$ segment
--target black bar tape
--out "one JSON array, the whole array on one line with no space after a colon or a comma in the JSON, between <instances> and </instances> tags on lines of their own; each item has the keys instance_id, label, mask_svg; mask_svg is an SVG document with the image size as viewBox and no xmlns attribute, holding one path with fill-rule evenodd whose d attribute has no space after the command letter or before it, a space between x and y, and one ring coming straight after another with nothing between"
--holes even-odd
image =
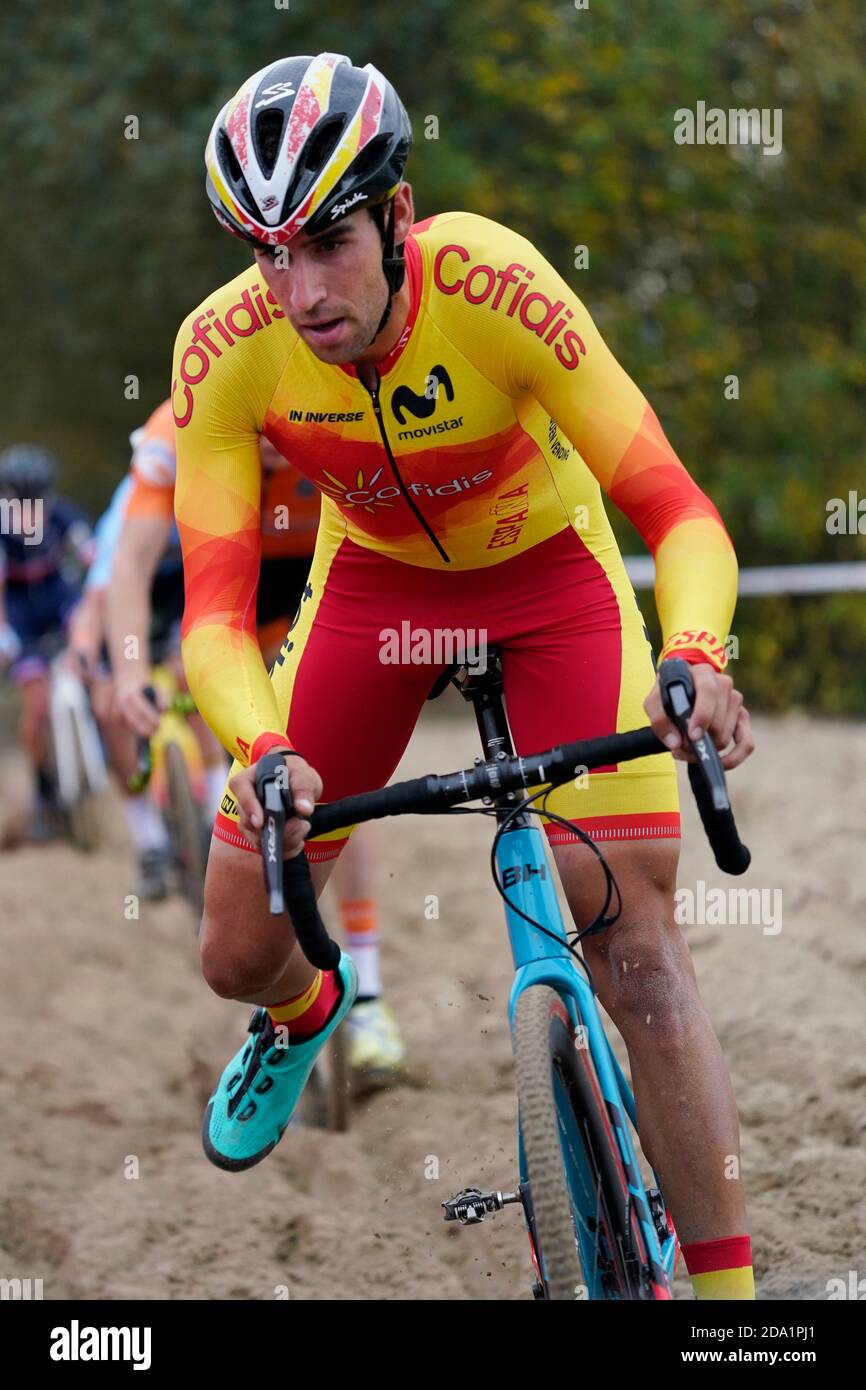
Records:
<instances>
[{"instance_id":1,"label":"black bar tape","mask_svg":"<svg viewBox=\"0 0 866 1390\"><path fill-rule=\"evenodd\" d=\"M726 873L737 875L744 873L751 863L751 853L740 841L731 810L721 811L715 809L711 792L704 780L696 763L688 763L689 780L697 803L703 825L718 867Z\"/></svg>"},{"instance_id":2,"label":"black bar tape","mask_svg":"<svg viewBox=\"0 0 866 1390\"><path fill-rule=\"evenodd\" d=\"M557 757L549 764L554 777L558 775L554 769L569 769L565 780L574 775L573 769L578 765L590 768L628 761L641 757L668 751L651 729L647 728L590 740L584 740L562 745ZM541 762L544 767L544 758L525 760L529 767Z\"/></svg>"},{"instance_id":3,"label":"black bar tape","mask_svg":"<svg viewBox=\"0 0 866 1390\"><path fill-rule=\"evenodd\" d=\"M342 799L331 804L326 803L316 808L309 818L311 825L310 837L316 836L363 821L380 818L388 815L429 812L436 808L436 777L425 776L391 787ZM441 797L440 804L445 804Z\"/></svg>"},{"instance_id":4,"label":"black bar tape","mask_svg":"<svg viewBox=\"0 0 866 1390\"><path fill-rule=\"evenodd\" d=\"M303 954L311 964L322 970L334 969L338 966L341 954L340 947L329 936L319 912L306 855L303 851L296 856L283 862L283 882L286 907Z\"/></svg>"}]
</instances>

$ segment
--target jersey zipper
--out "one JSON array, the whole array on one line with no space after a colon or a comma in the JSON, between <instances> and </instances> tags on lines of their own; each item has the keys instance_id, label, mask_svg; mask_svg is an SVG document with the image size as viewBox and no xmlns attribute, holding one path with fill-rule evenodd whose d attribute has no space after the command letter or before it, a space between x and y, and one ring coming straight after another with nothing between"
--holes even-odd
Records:
<instances>
[{"instance_id":1,"label":"jersey zipper","mask_svg":"<svg viewBox=\"0 0 866 1390\"><path fill-rule=\"evenodd\" d=\"M379 395L380 381L379 374L375 373L376 386L372 389L362 382L371 397L374 412L387 458L393 474L401 493L423 529L436 548L445 563L450 563L450 557L445 551L434 532L419 509L414 499L407 489L397 467L386 431L382 414Z\"/></svg>"}]
</instances>

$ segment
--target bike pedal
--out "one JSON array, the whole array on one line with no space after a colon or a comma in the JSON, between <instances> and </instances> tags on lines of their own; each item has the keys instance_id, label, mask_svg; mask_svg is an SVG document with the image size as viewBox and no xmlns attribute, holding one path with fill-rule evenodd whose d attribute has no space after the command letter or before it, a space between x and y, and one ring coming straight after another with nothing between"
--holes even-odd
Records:
<instances>
[{"instance_id":1,"label":"bike pedal","mask_svg":"<svg viewBox=\"0 0 866 1390\"><path fill-rule=\"evenodd\" d=\"M445 1221L457 1221L464 1225L473 1225L478 1224L501 1209L508 1204L521 1202L520 1192L504 1192L497 1191L483 1192L477 1188L467 1188L442 1203Z\"/></svg>"}]
</instances>

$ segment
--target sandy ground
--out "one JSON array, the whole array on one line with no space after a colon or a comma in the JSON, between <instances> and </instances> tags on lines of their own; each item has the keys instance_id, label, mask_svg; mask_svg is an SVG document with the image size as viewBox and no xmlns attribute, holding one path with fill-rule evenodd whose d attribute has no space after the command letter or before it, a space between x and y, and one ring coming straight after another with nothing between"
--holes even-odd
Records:
<instances>
[{"instance_id":1,"label":"sandy ground","mask_svg":"<svg viewBox=\"0 0 866 1390\"><path fill-rule=\"evenodd\" d=\"M140 921L124 916L134 868L114 811L107 849L89 858L65 846L16 848L0 853L2 936L0 1095L5 1122L0 1140L0 1276L42 1278L45 1298L272 1299L282 1289L292 1298L527 1299L530 1275L526 1235L514 1207L474 1231L444 1225L438 1203L464 1185L511 1186L516 1180L515 1104L505 1010L511 970L501 912L485 866L490 827L478 818L402 822L381 835L384 975L411 1054L411 1083L359 1105L346 1136L293 1127L270 1159L247 1174L226 1175L207 1164L199 1144L200 1115L214 1078L243 1036L248 1010L216 1000L198 978L190 918L180 900L143 909ZM775 935L751 924L686 926L703 994L730 1064L739 1106L756 1273L761 1298L825 1298L828 1279L866 1273L863 1200L864 1058L866 747L862 727L792 718L757 722L761 753L734 776L735 807L755 860L745 884L782 891L783 927ZM475 755L475 737L467 710L429 712L404 761L402 775L451 770ZM681 884L723 885L688 804ZM13 818L16 765L7 759L3 803L7 825ZM440 896L439 921L424 917L428 894ZM678 1275L677 1296L690 1297L689 1282Z\"/></svg>"}]
</instances>

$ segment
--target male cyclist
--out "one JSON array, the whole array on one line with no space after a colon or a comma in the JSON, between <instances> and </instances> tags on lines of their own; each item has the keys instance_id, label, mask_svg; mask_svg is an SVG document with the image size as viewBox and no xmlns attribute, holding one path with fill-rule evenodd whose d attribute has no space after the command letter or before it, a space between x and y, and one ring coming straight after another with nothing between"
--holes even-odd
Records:
<instances>
[{"instance_id":1,"label":"male cyclist","mask_svg":"<svg viewBox=\"0 0 866 1390\"><path fill-rule=\"evenodd\" d=\"M81 598L69 618L69 649L88 684L91 706L99 727L108 763L117 780L122 809L138 864L137 893L143 900L158 900L168 895L168 871L171 855L167 828L148 787L133 796L127 785L136 767L136 743L128 727L121 722L114 709L114 683L106 649L108 600L114 557L133 486L133 476L127 472L117 485L108 506L95 525L95 554L84 584ZM164 619L155 618L154 635L169 631ZM182 598L174 620L178 625L182 606Z\"/></svg>"},{"instance_id":2,"label":"male cyclist","mask_svg":"<svg viewBox=\"0 0 866 1390\"><path fill-rule=\"evenodd\" d=\"M643 395L615 360L575 293L525 238L483 217L453 211L414 223L411 188L402 180L412 132L393 86L374 68L326 53L278 61L250 78L217 116L206 150L207 193L220 223L254 247L255 264L193 311L178 333L172 391L178 442L176 507L185 567L184 662L198 706L237 761L230 810L218 819L208 872L202 946L204 974L216 993L256 1004L249 1040L227 1066L205 1112L204 1145L210 1160L231 1171L255 1164L277 1144L322 1044L350 1007L356 979L345 954L335 972L317 972L299 952L285 922L270 918L256 855L263 817L254 793L254 764L266 751L285 750L296 814L285 831L289 856L303 847L313 804L386 784L403 751L438 668L383 659L388 631L476 630L501 649L509 719L518 753L649 722L678 757L689 757L663 712L644 626L603 508L602 491L633 521L654 555L664 650L692 662L697 698L691 730L708 729L732 769L753 750L748 714L723 667L736 590L736 556L717 512L680 463ZM674 916L679 820L674 761L656 757L599 770L550 796L551 808L601 841L624 898L620 920L585 946L600 997L628 1046L644 1151L661 1178L700 1297L754 1297L742 1184L725 1177L739 1142L731 1083ZM270 681L255 644L252 616L262 433L323 491L322 520L305 600ZM595 911L591 851L556 826L547 830L573 915L583 925ZM305 842L318 889L347 836L341 832Z\"/></svg>"},{"instance_id":3,"label":"male cyclist","mask_svg":"<svg viewBox=\"0 0 866 1390\"><path fill-rule=\"evenodd\" d=\"M83 572L93 556L91 528L81 509L56 493L58 466L55 456L40 446L24 442L0 452L0 496L3 500L3 523L0 527L0 670L5 666L21 697L20 738L37 782L31 829L34 838L45 839L51 835L52 783L45 770L49 693L48 661L54 644L59 653L65 627L79 594Z\"/></svg>"},{"instance_id":4,"label":"male cyclist","mask_svg":"<svg viewBox=\"0 0 866 1390\"><path fill-rule=\"evenodd\" d=\"M137 735L151 737L158 726L158 715L143 693L151 678L146 635L155 610L179 619L184 605L179 546L173 511L176 469L175 432L170 400L163 402L135 434L129 487L113 553L108 608L108 635L115 686L114 707L123 725ZM273 665L304 591L319 525L319 491L262 435L259 441L262 487L259 522L261 556L254 604L256 635L265 665ZM378 914L371 869L371 836L363 834L340 865L337 883L343 938L359 968L360 990L349 1017L347 1056L356 1093L391 1083L401 1074L406 1054L392 1010L383 999L379 963ZM207 771L212 820L222 802L226 771L222 747L205 726L199 732ZM141 798L126 798L126 806L140 837L147 835L154 808ZM151 874L162 872L157 851Z\"/></svg>"}]
</instances>

